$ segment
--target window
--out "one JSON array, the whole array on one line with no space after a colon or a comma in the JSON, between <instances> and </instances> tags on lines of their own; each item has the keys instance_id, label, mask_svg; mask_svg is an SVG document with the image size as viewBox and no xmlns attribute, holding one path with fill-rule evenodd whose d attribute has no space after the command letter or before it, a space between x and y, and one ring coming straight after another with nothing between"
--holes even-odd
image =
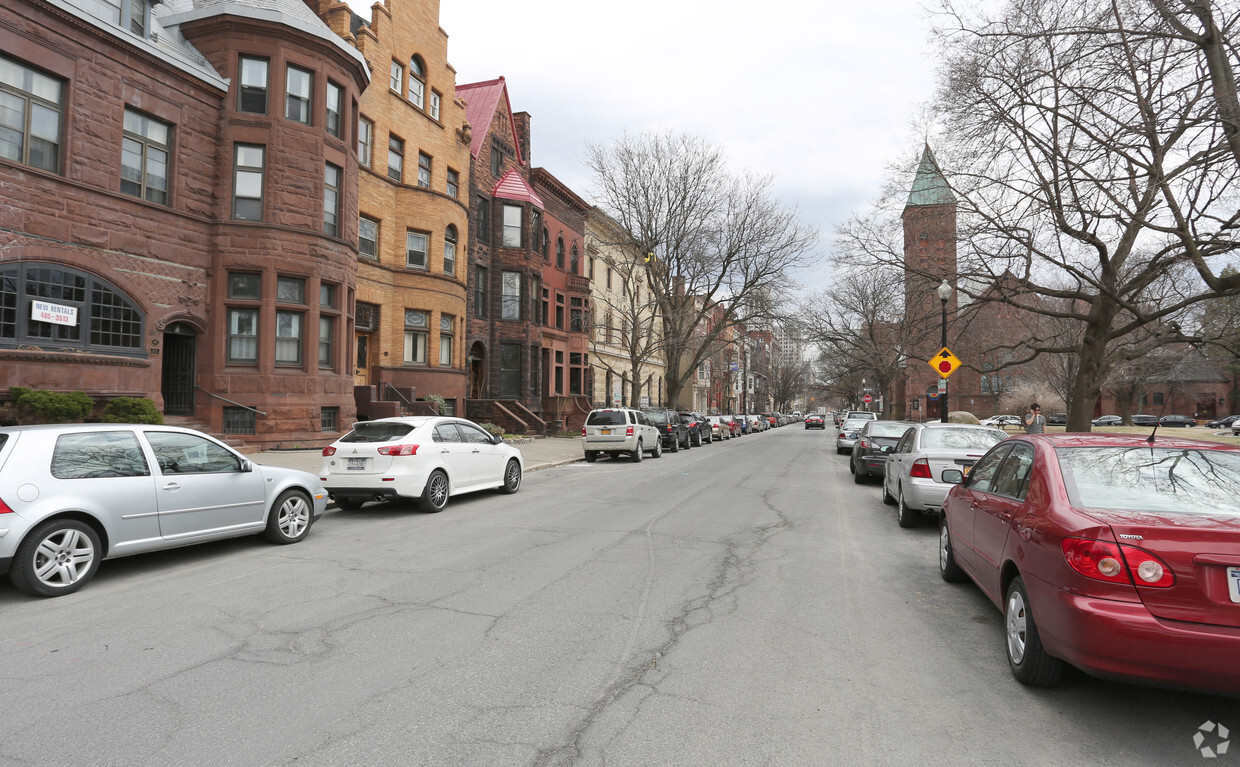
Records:
<instances>
[{"instance_id":1,"label":"window","mask_svg":"<svg viewBox=\"0 0 1240 767\"><path fill-rule=\"evenodd\" d=\"M452 169L447 169L447 179L446 188L447 194L454 198L458 198L459 188L459 175L457 171Z\"/></svg>"},{"instance_id":2,"label":"window","mask_svg":"<svg viewBox=\"0 0 1240 767\"><path fill-rule=\"evenodd\" d=\"M540 314L537 316L538 324L546 325L550 316L549 301L549 292L545 287L541 291L541 297Z\"/></svg>"},{"instance_id":3,"label":"window","mask_svg":"<svg viewBox=\"0 0 1240 767\"><path fill-rule=\"evenodd\" d=\"M408 364L425 364L427 360L427 340L429 324L429 312L406 309L405 314L405 329L404 362Z\"/></svg>"},{"instance_id":4,"label":"window","mask_svg":"<svg viewBox=\"0 0 1240 767\"><path fill-rule=\"evenodd\" d=\"M256 413L251 409L244 407L224 406L223 411L223 434L254 434L256 430Z\"/></svg>"},{"instance_id":5,"label":"window","mask_svg":"<svg viewBox=\"0 0 1240 767\"><path fill-rule=\"evenodd\" d=\"M564 354L562 350L556 350L554 356L555 365L554 370L554 393L558 395L563 395L563 376Z\"/></svg>"},{"instance_id":6,"label":"window","mask_svg":"<svg viewBox=\"0 0 1240 767\"><path fill-rule=\"evenodd\" d=\"M276 337L275 362L277 366L298 366L302 364L302 330L303 312L276 311Z\"/></svg>"},{"instance_id":7,"label":"window","mask_svg":"<svg viewBox=\"0 0 1240 767\"><path fill-rule=\"evenodd\" d=\"M457 240L457 228L453 225L448 225L445 230L443 256L443 269L446 274L455 275L455 263Z\"/></svg>"},{"instance_id":8,"label":"window","mask_svg":"<svg viewBox=\"0 0 1240 767\"><path fill-rule=\"evenodd\" d=\"M579 274L580 259L577 247L574 243L571 250L571 256L570 260L571 270L572 274Z\"/></svg>"},{"instance_id":9,"label":"window","mask_svg":"<svg viewBox=\"0 0 1240 767\"><path fill-rule=\"evenodd\" d=\"M501 154L499 149L493 146L490 153L491 175L497 178L499 177L501 169Z\"/></svg>"},{"instance_id":10,"label":"window","mask_svg":"<svg viewBox=\"0 0 1240 767\"><path fill-rule=\"evenodd\" d=\"M360 118L358 122L358 146L357 150L359 165L366 167L370 167L372 163L372 156L374 127L372 122L365 118Z\"/></svg>"},{"instance_id":11,"label":"window","mask_svg":"<svg viewBox=\"0 0 1240 767\"><path fill-rule=\"evenodd\" d=\"M425 87L425 71L420 59L416 56L410 59L409 95L408 95L409 101L420 109L424 109Z\"/></svg>"},{"instance_id":12,"label":"window","mask_svg":"<svg viewBox=\"0 0 1240 767\"><path fill-rule=\"evenodd\" d=\"M61 136L62 82L20 64L0 55L0 157L55 173L59 171Z\"/></svg>"},{"instance_id":13,"label":"window","mask_svg":"<svg viewBox=\"0 0 1240 767\"><path fill-rule=\"evenodd\" d=\"M430 188L431 182L431 157L423 153L419 152L418 165L419 163L417 181L419 187L426 188Z\"/></svg>"},{"instance_id":14,"label":"window","mask_svg":"<svg viewBox=\"0 0 1240 767\"><path fill-rule=\"evenodd\" d=\"M607 270L606 282L606 286L608 290L612 289L612 279L613 271L610 265Z\"/></svg>"},{"instance_id":15,"label":"window","mask_svg":"<svg viewBox=\"0 0 1240 767\"><path fill-rule=\"evenodd\" d=\"M92 5L96 15L115 25L128 30L134 34L142 37L146 36L147 4L146 0L99 0ZM85 6L90 13L90 6Z\"/></svg>"},{"instance_id":16,"label":"window","mask_svg":"<svg viewBox=\"0 0 1240 767\"><path fill-rule=\"evenodd\" d=\"M268 71L269 63L267 59L241 57L239 62L240 76L240 84L238 98L238 111L244 113L267 114L268 108Z\"/></svg>"},{"instance_id":17,"label":"window","mask_svg":"<svg viewBox=\"0 0 1240 767\"><path fill-rule=\"evenodd\" d=\"M981 459L971 468L968 481L969 489L980 492L990 492L995 475L1000 465L1010 449L1006 444L990 452ZM925 441L923 433L923 447Z\"/></svg>"},{"instance_id":18,"label":"window","mask_svg":"<svg viewBox=\"0 0 1240 767\"><path fill-rule=\"evenodd\" d=\"M519 272L506 271L502 273L501 296L501 320L520 320L521 282L521 276Z\"/></svg>"},{"instance_id":19,"label":"window","mask_svg":"<svg viewBox=\"0 0 1240 767\"><path fill-rule=\"evenodd\" d=\"M513 205L503 205L503 234L502 243L504 247L519 248L522 243L522 207Z\"/></svg>"},{"instance_id":20,"label":"window","mask_svg":"<svg viewBox=\"0 0 1240 767\"><path fill-rule=\"evenodd\" d=\"M57 348L66 347L133 356L143 355L144 317L127 297L109 284L85 272L34 262L10 263L0 268L0 346L11 348L27 344L42 346L51 342ZM35 320L34 311L47 308L57 315L54 321Z\"/></svg>"},{"instance_id":21,"label":"window","mask_svg":"<svg viewBox=\"0 0 1240 767\"><path fill-rule=\"evenodd\" d=\"M390 76L389 85L390 89L397 92L398 94L402 92L403 68L398 62L392 61L390 67Z\"/></svg>"},{"instance_id":22,"label":"window","mask_svg":"<svg viewBox=\"0 0 1240 767\"><path fill-rule=\"evenodd\" d=\"M339 236L339 228L340 187L342 176L342 169L330 163L325 163L325 182L323 204L323 213L324 233L331 236Z\"/></svg>"},{"instance_id":23,"label":"window","mask_svg":"<svg viewBox=\"0 0 1240 767\"><path fill-rule=\"evenodd\" d=\"M234 154L234 180L233 219L249 221L262 221L264 168L264 147L251 145L236 144Z\"/></svg>"},{"instance_id":24,"label":"window","mask_svg":"<svg viewBox=\"0 0 1240 767\"><path fill-rule=\"evenodd\" d=\"M540 278L531 275L529 286L530 308L530 315L531 321L535 324L541 324L540 318L541 316L540 301L544 299L545 292L542 287Z\"/></svg>"},{"instance_id":25,"label":"window","mask_svg":"<svg viewBox=\"0 0 1240 767\"><path fill-rule=\"evenodd\" d=\"M549 257L550 250L549 249L549 231L545 227L542 231L540 252L545 259Z\"/></svg>"},{"instance_id":26,"label":"window","mask_svg":"<svg viewBox=\"0 0 1240 767\"><path fill-rule=\"evenodd\" d=\"M589 279L593 281L595 274L595 258L590 256L588 263L589 263L588 274Z\"/></svg>"},{"instance_id":27,"label":"window","mask_svg":"<svg viewBox=\"0 0 1240 767\"><path fill-rule=\"evenodd\" d=\"M557 292L555 298L556 298L555 319L555 328L564 329L565 311L565 295Z\"/></svg>"},{"instance_id":28,"label":"window","mask_svg":"<svg viewBox=\"0 0 1240 767\"><path fill-rule=\"evenodd\" d=\"M359 216L359 256L377 261L377 246L379 234L379 222L364 216Z\"/></svg>"},{"instance_id":29,"label":"window","mask_svg":"<svg viewBox=\"0 0 1240 767\"><path fill-rule=\"evenodd\" d=\"M485 197L480 196L477 201L476 208L477 230L478 240L483 243L490 243L489 202Z\"/></svg>"},{"instance_id":30,"label":"window","mask_svg":"<svg viewBox=\"0 0 1240 767\"><path fill-rule=\"evenodd\" d=\"M331 406L333 407L322 407L320 420L321 428L321 432L339 432L339 407Z\"/></svg>"},{"instance_id":31,"label":"window","mask_svg":"<svg viewBox=\"0 0 1240 767\"><path fill-rule=\"evenodd\" d=\"M389 140L388 165L388 174L389 178L397 182L401 182L403 174L403 163L404 143L402 139L390 135Z\"/></svg>"},{"instance_id":32,"label":"window","mask_svg":"<svg viewBox=\"0 0 1240 767\"><path fill-rule=\"evenodd\" d=\"M332 309L336 308L336 304L337 286L332 284L324 283L320 283L320 293L319 304L321 308L327 308Z\"/></svg>"},{"instance_id":33,"label":"window","mask_svg":"<svg viewBox=\"0 0 1240 767\"><path fill-rule=\"evenodd\" d=\"M562 270L565 266L565 247L562 237L557 237L556 250L556 266Z\"/></svg>"},{"instance_id":34,"label":"window","mask_svg":"<svg viewBox=\"0 0 1240 767\"><path fill-rule=\"evenodd\" d=\"M486 268L477 264L475 267L474 290L474 316L480 318L485 318L487 315L487 283L488 273Z\"/></svg>"},{"instance_id":35,"label":"window","mask_svg":"<svg viewBox=\"0 0 1240 767\"><path fill-rule=\"evenodd\" d=\"M1164 405L1164 393L1160 392L1156 392L1152 394L1153 398L1153 406L1160 407Z\"/></svg>"},{"instance_id":36,"label":"window","mask_svg":"<svg viewBox=\"0 0 1240 767\"><path fill-rule=\"evenodd\" d=\"M440 319L440 328L439 355L438 362L441 367L451 367L453 363L453 358L452 354L454 331L454 317L447 315L442 315Z\"/></svg>"},{"instance_id":37,"label":"window","mask_svg":"<svg viewBox=\"0 0 1240 767\"><path fill-rule=\"evenodd\" d=\"M301 278L289 277L279 277L277 280L277 294L276 298L277 302L303 305L306 303L305 296L305 280Z\"/></svg>"},{"instance_id":38,"label":"window","mask_svg":"<svg viewBox=\"0 0 1240 767\"><path fill-rule=\"evenodd\" d=\"M410 268L427 269L427 257L429 234L412 230L407 230L407 242L406 246L407 256L406 266Z\"/></svg>"},{"instance_id":39,"label":"window","mask_svg":"<svg viewBox=\"0 0 1240 767\"><path fill-rule=\"evenodd\" d=\"M343 93L341 86L329 81L326 90L326 106L325 125L327 133L338 138L342 136L342 123L341 116Z\"/></svg>"},{"instance_id":40,"label":"window","mask_svg":"<svg viewBox=\"0 0 1240 767\"><path fill-rule=\"evenodd\" d=\"M521 348L519 344L513 343L500 343L499 392L501 397L515 397L520 396L520 364Z\"/></svg>"},{"instance_id":41,"label":"window","mask_svg":"<svg viewBox=\"0 0 1240 767\"><path fill-rule=\"evenodd\" d=\"M441 96L438 92L432 91L430 102L430 114L433 119L438 120L440 119L441 105Z\"/></svg>"},{"instance_id":42,"label":"window","mask_svg":"<svg viewBox=\"0 0 1240 767\"><path fill-rule=\"evenodd\" d=\"M318 363L320 369L334 369L334 339L335 317L327 316L321 316L319 320Z\"/></svg>"},{"instance_id":43,"label":"window","mask_svg":"<svg viewBox=\"0 0 1240 767\"><path fill-rule=\"evenodd\" d=\"M585 314L584 299L580 297L572 297L570 300L570 330L576 332L583 332L585 329Z\"/></svg>"},{"instance_id":44,"label":"window","mask_svg":"<svg viewBox=\"0 0 1240 767\"><path fill-rule=\"evenodd\" d=\"M50 462L50 474L59 479L87 479L150 476L150 471L136 436L130 431L111 432L88 432L64 434L57 439Z\"/></svg>"},{"instance_id":45,"label":"window","mask_svg":"<svg viewBox=\"0 0 1240 767\"><path fill-rule=\"evenodd\" d=\"M240 300L261 300L261 276L257 274L249 274L229 273L228 298Z\"/></svg>"},{"instance_id":46,"label":"window","mask_svg":"<svg viewBox=\"0 0 1240 767\"><path fill-rule=\"evenodd\" d=\"M257 364L257 347L258 309L234 309L228 309L228 341L227 362L237 364Z\"/></svg>"},{"instance_id":47,"label":"window","mask_svg":"<svg viewBox=\"0 0 1240 767\"><path fill-rule=\"evenodd\" d=\"M287 67L286 86L286 103L285 118L307 124L311 123L311 115L313 83L313 73L290 65Z\"/></svg>"},{"instance_id":48,"label":"window","mask_svg":"<svg viewBox=\"0 0 1240 767\"><path fill-rule=\"evenodd\" d=\"M1028 489L1027 481L1030 474L1034 460L1033 448L1023 443L1017 443L1013 447L1009 455L996 476L991 491L998 494L1018 499L1023 499Z\"/></svg>"},{"instance_id":49,"label":"window","mask_svg":"<svg viewBox=\"0 0 1240 767\"><path fill-rule=\"evenodd\" d=\"M582 394L583 370L583 354L579 353L570 353L569 384L569 394L572 395Z\"/></svg>"},{"instance_id":50,"label":"window","mask_svg":"<svg viewBox=\"0 0 1240 767\"><path fill-rule=\"evenodd\" d=\"M124 132L122 148L121 191L126 194L160 204L168 204L169 152L171 126L126 107L124 114Z\"/></svg>"}]
</instances>

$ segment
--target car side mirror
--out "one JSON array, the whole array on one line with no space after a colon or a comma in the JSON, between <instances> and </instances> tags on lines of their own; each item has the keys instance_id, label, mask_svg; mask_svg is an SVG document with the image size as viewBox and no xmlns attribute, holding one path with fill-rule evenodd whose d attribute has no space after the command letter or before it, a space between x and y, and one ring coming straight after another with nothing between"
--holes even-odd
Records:
<instances>
[{"instance_id":1,"label":"car side mirror","mask_svg":"<svg viewBox=\"0 0 1240 767\"><path fill-rule=\"evenodd\" d=\"M253 462L247 459L242 459L240 463L240 471L244 473L248 473L253 472L254 468Z\"/></svg>"},{"instance_id":2,"label":"car side mirror","mask_svg":"<svg viewBox=\"0 0 1240 767\"><path fill-rule=\"evenodd\" d=\"M893 446L888 445L886 446L882 446L881 451L883 453L889 453L893 452L894 448Z\"/></svg>"},{"instance_id":3,"label":"car side mirror","mask_svg":"<svg viewBox=\"0 0 1240 767\"><path fill-rule=\"evenodd\" d=\"M949 469L943 471L941 475L941 481L946 484L962 484L964 480L964 474L959 470Z\"/></svg>"},{"instance_id":4,"label":"car side mirror","mask_svg":"<svg viewBox=\"0 0 1240 767\"><path fill-rule=\"evenodd\" d=\"M492 434L491 437L492 444L498 445L503 443L503 439L502 435L496 434Z\"/></svg>"}]
</instances>

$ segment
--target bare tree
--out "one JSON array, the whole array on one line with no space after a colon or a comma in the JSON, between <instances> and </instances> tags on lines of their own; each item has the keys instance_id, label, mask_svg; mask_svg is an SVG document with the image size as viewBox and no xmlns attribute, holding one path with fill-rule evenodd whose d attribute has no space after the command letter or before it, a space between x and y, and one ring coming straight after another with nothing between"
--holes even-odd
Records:
<instances>
[{"instance_id":1,"label":"bare tree","mask_svg":"<svg viewBox=\"0 0 1240 767\"><path fill-rule=\"evenodd\" d=\"M636 137L624 135L609 146L589 146L586 161L594 173L599 204L641 247L647 282L658 304L669 401L674 401L701 363L714 351L714 342L730 328L770 320L778 303L769 300L774 290L787 283L793 270L811 264L818 233L800 220L797 210L784 206L773 197L770 177L731 174L721 150L696 137L667 134L646 134Z\"/></svg>"}]
</instances>

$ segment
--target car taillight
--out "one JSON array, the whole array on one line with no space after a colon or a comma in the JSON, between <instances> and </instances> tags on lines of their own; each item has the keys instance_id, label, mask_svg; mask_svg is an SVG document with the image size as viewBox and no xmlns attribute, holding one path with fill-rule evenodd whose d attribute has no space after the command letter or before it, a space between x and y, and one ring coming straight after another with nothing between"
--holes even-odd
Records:
<instances>
[{"instance_id":1,"label":"car taillight","mask_svg":"<svg viewBox=\"0 0 1240 767\"><path fill-rule=\"evenodd\" d=\"M630 425L626 427L626 437L635 435L634 434L634 426Z\"/></svg>"},{"instance_id":2,"label":"car taillight","mask_svg":"<svg viewBox=\"0 0 1240 767\"><path fill-rule=\"evenodd\" d=\"M914 462L910 468L910 472L909 476L913 478L932 479L930 467L927 460L923 458Z\"/></svg>"},{"instance_id":3,"label":"car taillight","mask_svg":"<svg viewBox=\"0 0 1240 767\"><path fill-rule=\"evenodd\" d=\"M673 429L672 425L668 424L666 428L668 433L672 433Z\"/></svg>"},{"instance_id":4,"label":"car taillight","mask_svg":"<svg viewBox=\"0 0 1240 767\"><path fill-rule=\"evenodd\" d=\"M587 428L583 425L582 429L582 433L581 436L583 437L587 436L586 429Z\"/></svg>"},{"instance_id":5,"label":"car taillight","mask_svg":"<svg viewBox=\"0 0 1240 767\"><path fill-rule=\"evenodd\" d=\"M327 457L334 455L336 452L336 448L332 446L325 446L322 451L322 456Z\"/></svg>"},{"instance_id":6,"label":"car taillight","mask_svg":"<svg viewBox=\"0 0 1240 767\"><path fill-rule=\"evenodd\" d=\"M1138 547L1090 539L1066 538L1060 544L1068 564L1076 571L1089 578L1113 583L1132 584L1162 588L1172 587L1176 581L1169 567L1155 555Z\"/></svg>"},{"instance_id":7,"label":"car taillight","mask_svg":"<svg viewBox=\"0 0 1240 767\"><path fill-rule=\"evenodd\" d=\"M859 447L862 449L868 449L872 446L866 441L862 439L859 443Z\"/></svg>"},{"instance_id":8,"label":"car taillight","mask_svg":"<svg viewBox=\"0 0 1240 767\"><path fill-rule=\"evenodd\" d=\"M12 509L0 498L0 514L14 513Z\"/></svg>"},{"instance_id":9,"label":"car taillight","mask_svg":"<svg viewBox=\"0 0 1240 767\"><path fill-rule=\"evenodd\" d=\"M391 456L411 456L416 455L419 445L415 444L405 444L401 445L380 447L376 450L380 455Z\"/></svg>"}]
</instances>

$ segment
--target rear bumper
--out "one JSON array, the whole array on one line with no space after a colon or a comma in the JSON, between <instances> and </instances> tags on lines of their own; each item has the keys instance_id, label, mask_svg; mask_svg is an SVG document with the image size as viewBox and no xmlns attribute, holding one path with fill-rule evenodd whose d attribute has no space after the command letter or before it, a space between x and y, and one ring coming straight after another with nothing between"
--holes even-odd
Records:
<instances>
[{"instance_id":1,"label":"rear bumper","mask_svg":"<svg viewBox=\"0 0 1240 767\"><path fill-rule=\"evenodd\" d=\"M600 439L582 438L583 451L612 452L630 452L636 448L638 438L635 436L615 439L600 438Z\"/></svg>"},{"instance_id":2,"label":"rear bumper","mask_svg":"<svg viewBox=\"0 0 1240 767\"><path fill-rule=\"evenodd\" d=\"M1135 680L1160 685L1236 694L1240 689L1240 669L1235 662L1240 653L1240 628L1165 620L1154 617L1140 602L1125 602L1081 596L1064 591L1035 577L1026 577L1026 583L1041 639L1048 652L1089 673L1099 676Z\"/></svg>"},{"instance_id":3,"label":"rear bumper","mask_svg":"<svg viewBox=\"0 0 1240 767\"><path fill-rule=\"evenodd\" d=\"M868 455L860 458L861 468L868 473L876 475L883 475L885 472L886 456L881 456Z\"/></svg>"},{"instance_id":4,"label":"rear bumper","mask_svg":"<svg viewBox=\"0 0 1240 767\"><path fill-rule=\"evenodd\" d=\"M941 509L947 494L952 486L927 479L914 479L906 477L902 490L904 494L905 502L910 509L932 511Z\"/></svg>"}]
</instances>

